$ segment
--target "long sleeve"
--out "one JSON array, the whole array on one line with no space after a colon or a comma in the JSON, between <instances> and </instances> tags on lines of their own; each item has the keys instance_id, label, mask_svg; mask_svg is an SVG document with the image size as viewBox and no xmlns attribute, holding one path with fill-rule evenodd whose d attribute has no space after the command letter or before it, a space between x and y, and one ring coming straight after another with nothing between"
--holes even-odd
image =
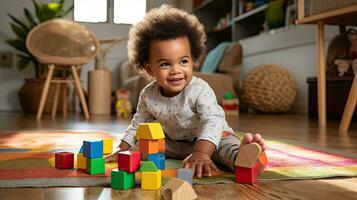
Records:
<instances>
[{"instance_id":1,"label":"long sleeve","mask_svg":"<svg viewBox=\"0 0 357 200\"><path fill-rule=\"evenodd\" d=\"M197 113L199 114L199 118L201 126L199 128L198 140L207 140L215 144L216 148L218 147L221 139L221 135L223 130L223 126L224 112L222 108L217 104L216 97L213 90L208 86L203 88L200 92L197 97L196 105Z\"/></svg>"},{"instance_id":2,"label":"long sleeve","mask_svg":"<svg viewBox=\"0 0 357 200\"><path fill-rule=\"evenodd\" d=\"M143 92L146 90L142 90L140 94L136 112L132 119L131 123L127 129L126 129L124 137L121 139L126 142L131 146L134 146L137 141L137 140L135 137L136 132L139 125L141 123L149 122L153 120L153 116L149 113L147 107L146 108L145 97L147 95Z\"/></svg>"}]
</instances>

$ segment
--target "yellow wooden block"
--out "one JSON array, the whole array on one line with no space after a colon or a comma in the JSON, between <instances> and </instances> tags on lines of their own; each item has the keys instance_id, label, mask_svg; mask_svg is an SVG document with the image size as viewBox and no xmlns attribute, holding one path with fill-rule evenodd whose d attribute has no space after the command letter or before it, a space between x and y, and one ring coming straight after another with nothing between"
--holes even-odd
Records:
<instances>
[{"instance_id":1,"label":"yellow wooden block","mask_svg":"<svg viewBox=\"0 0 357 200\"><path fill-rule=\"evenodd\" d=\"M104 138L103 141L103 154L108 154L112 153L113 147L113 140L110 138Z\"/></svg>"},{"instance_id":2,"label":"yellow wooden block","mask_svg":"<svg viewBox=\"0 0 357 200\"><path fill-rule=\"evenodd\" d=\"M155 139L153 140L161 139L165 138L165 136L162 128L160 123L141 123L138 128L137 130L136 137L138 139Z\"/></svg>"},{"instance_id":3,"label":"yellow wooden block","mask_svg":"<svg viewBox=\"0 0 357 200\"><path fill-rule=\"evenodd\" d=\"M142 172L142 174L141 185L142 189L147 190L156 190L160 189L161 185L161 170L159 170L155 172Z\"/></svg>"},{"instance_id":4,"label":"yellow wooden block","mask_svg":"<svg viewBox=\"0 0 357 200\"><path fill-rule=\"evenodd\" d=\"M83 153L78 153L77 156L77 169L86 169L86 159L83 155Z\"/></svg>"}]
</instances>

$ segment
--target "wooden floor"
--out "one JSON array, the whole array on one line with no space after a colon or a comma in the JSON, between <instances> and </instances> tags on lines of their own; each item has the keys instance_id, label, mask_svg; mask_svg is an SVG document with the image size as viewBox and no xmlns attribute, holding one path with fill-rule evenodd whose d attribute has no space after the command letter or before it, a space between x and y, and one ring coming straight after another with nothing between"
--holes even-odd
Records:
<instances>
[{"instance_id":1,"label":"wooden floor","mask_svg":"<svg viewBox=\"0 0 357 200\"><path fill-rule=\"evenodd\" d=\"M244 114L238 117L233 117L227 118L233 129L249 132L260 132L264 137L277 139L292 140L306 144L315 145L316 147L327 148L343 151L350 155L357 155L357 121L352 122L351 127L349 132L338 132L338 121L329 121L327 128L318 128L317 121L302 115L266 115ZM289 181L278 181L260 182L254 186L233 184L196 185L194 188L200 199L316 199L342 199L344 200L357 199L357 178L335 178L333 179L307 180ZM51 130L102 130L116 133L120 133L127 127L129 120L114 118L116 117L96 116L92 117L89 121L85 121L81 116L73 116L66 119L58 118L53 120L49 117L45 117L41 122L37 122L34 116L27 116L19 114L0 114L0 131L13 130L36 130L40 129ZM110 199L159 199L159 193L154 191L143 191L139 188L126 191L111 190L111 188L99 187L60 187L56 188L30 188L0 189L0 199Z\"/></svg>"}]
</instances>

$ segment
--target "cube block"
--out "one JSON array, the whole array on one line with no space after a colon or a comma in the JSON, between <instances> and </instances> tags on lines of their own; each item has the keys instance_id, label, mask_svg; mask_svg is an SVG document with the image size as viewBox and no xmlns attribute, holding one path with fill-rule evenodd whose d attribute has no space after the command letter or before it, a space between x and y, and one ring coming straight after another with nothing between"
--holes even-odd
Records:
<instances>
[{"instance_id":1,"label":"cube block","mask_svg":"<svg viewBox=\"0 0 357 200\"><path fill-rule=\"evenodd\" d=\"M163 170L161 169L165 169L165 154L163 153L158 153L154 154L148 154L148 159L149 161L153 161L157 167L157 168Z\"/></svg>"},{"instance_id":2,"label":"cube block","mask_svg":"<svg viewBox=\"0 0 357 200\"><path fill-rule=\"evenodd\" d=\"M192 185L193 173L192 169L188 168L189 169L183 168L179 168L177 171L177 178L187 181L190 185Z\"/></svg>"},{"instance_id":3,"label":"cube block","mask_svg":"<svg viewBox=\"0 0 357 200\"><path fill-rule=\"evenodd\" d=\"M127 172L116 169L117 170L112 170L111 175L111 187L114 189L118 189L123 190L131 188L135 186L135 173L133 172Z\"/></svg>"},{"instance_id":4,"label":"cube block","mask_svg":"<svg viewBox=\"0 0 357 200\"><path fill-rule=\"evenodd\" d=\"M91 175L102 174L106 173L105 172L105 159L103 158L94 158L92 159L86 158L86 172Z\"/></svg>"},{"instance_id":5,"label":"cube block","mask_svg":"<svg viewBox=\"0 0 357 200\"><path fill-rule=\"evenodd\" d=\"M84 141L83 144L83 148L84 156L87 158L101 158L103 155L103 141L101 140L97 140L93 141Z\"/></svg>"},{"instance_id":6,"label":"cube block","mask_svg":"<svg viewBox=\"0 0 357 200\"><path fill-rule=\"evenodd\" d=\"M237 183L241 183L252 184L257 182L258 170L259 163L257 162L254 166L253 168L249 168L237 166L235 166L235 180Z\"/></svg>"},{"instance_id":7,"label":"cube block","mask_svg":"<svg viewBox=\"0 0 357 200\"><path fill-rule=\"evenodd\" d=\"M134 172L138 170L140 168L140 164L141 156L140 152L129 151L125 151L123 152L119 152L118 155L118 169L124 171L130 172Z\"/></svg>"},{"instance_id":8,"label":"cube block","mask_svg":"<svg viewBox=\"0 0 357 200\"><path fill-rule=\"evenodd\" d=\"M147 190L158 190L161 186L161 170L159 170L155 172L142 172L142 176L141 185L142 189Z\"/></svg>"},{"instance_id":9,"label":"cube block","mask_svg":"<svg viewBox=\"0 0 357 200\"><path fill-rule=\"evenodd\" d=\"M72 169L74 166L74 153L68 152L59 152L55 153L55 167L59 169Z\"/></svg>"},{"instance_id":10,"label":"cube block","mask_svg":"<svg viewBox=\"0 0 357 200\"><path fill-rule=\"evenodd\" d=\"M103 154L108 154L112 153L113 147L113 139L109 138L105 138L104 140L103 138Z\"/></svg>"},{"instance_id":11,"label":"cube block","mask_svg":"<svg viewBox=\"0 0 357 200\"><path fill-rule=\"evenodd\" d=\"M158 142L158 152L163 153L165 153L165 139L159 139Z\"/></svg>"},{"instance_id":12,"label":"cube block","mask_svg":"<svg viewBox=\"0 0 357 200\"><path fill-rule=\"evenodd\" d=\"M158 140L154 140L140 139L139 142L139 151L142 153L151 154L158 153L159 151L159 145Z\"/></svg>"},{"instance_id":13,"label":"cube block","mask_svg":"<svg viewBox=\"0 0 357 200\"><path fill-rule=\"evenodd\" d=\"M84 169L85 171L86 167L86 159L83 154L84 153L78 153L77 156L77 169Z\"/></svg>"}]
</instances>

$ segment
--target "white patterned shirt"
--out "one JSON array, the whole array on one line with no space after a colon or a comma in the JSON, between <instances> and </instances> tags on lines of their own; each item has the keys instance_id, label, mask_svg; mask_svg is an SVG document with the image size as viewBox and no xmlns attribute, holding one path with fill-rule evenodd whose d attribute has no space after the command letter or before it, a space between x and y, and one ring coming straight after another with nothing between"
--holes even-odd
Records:
<instances>
[{"instance_id":1,"label":"white patterned shirt","mask_svg":"<svg viewBox=\"0 0 357 200\"><path fill-rule=\"evenodd\" d=\"M136 131L140 123L153 122L159 122L161 125L166 135L173 140L185 140L192 141L197 138L197 140L207 140L215 144L216 148L218 147L221 139L221 135L223 131L227 131L233 133L233 131L228 125L226 121L223 109L218 105L215 94L211 87L203 80L194 76L189 84L177 95L173 97L166 97L161 94L160 87L155 81L149 84L141 91L137 108L137 111L133 118L129 127L128 127L122 140L133 146L134 146L137 141L135 137Z\"/></svg>"}]
</instances>

